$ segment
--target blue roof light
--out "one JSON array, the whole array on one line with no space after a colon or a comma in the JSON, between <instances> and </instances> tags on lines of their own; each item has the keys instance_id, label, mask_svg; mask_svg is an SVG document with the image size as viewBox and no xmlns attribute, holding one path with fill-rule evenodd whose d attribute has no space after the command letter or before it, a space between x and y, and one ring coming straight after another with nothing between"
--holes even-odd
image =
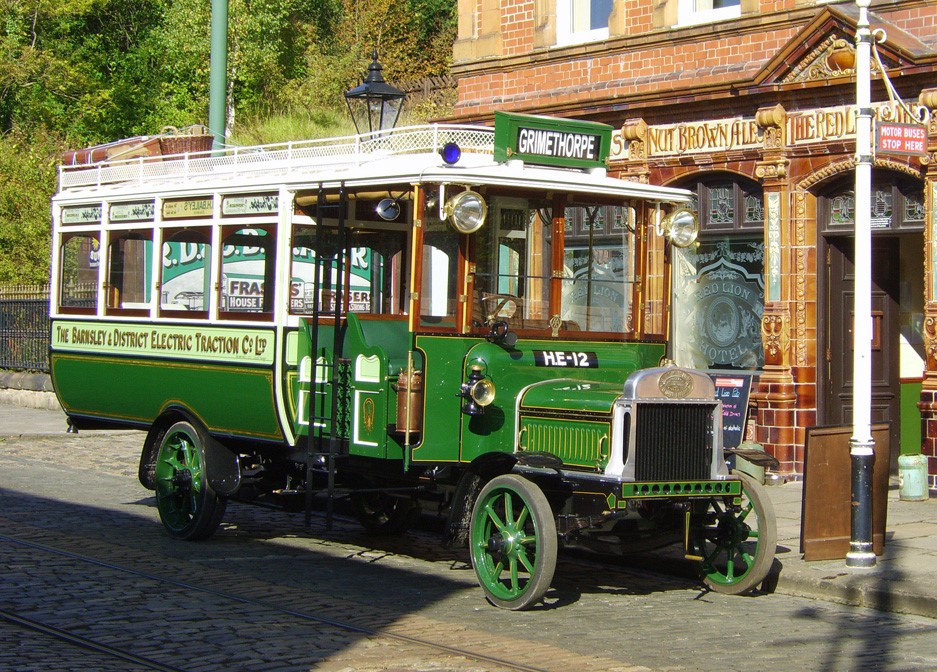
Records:
<instances>
[{"instance_id":1,"label":"blue roof light","mask_svg":"<svg viewBox=\"0 0 937 672\"><path fill-rule=\"evenodd\" d=\"M458 162L461 157L461 150L457 144L449 142L445 144L439 151L440 154L444 162L449 165L453 165Z\"/></svg>"}]
</instances>

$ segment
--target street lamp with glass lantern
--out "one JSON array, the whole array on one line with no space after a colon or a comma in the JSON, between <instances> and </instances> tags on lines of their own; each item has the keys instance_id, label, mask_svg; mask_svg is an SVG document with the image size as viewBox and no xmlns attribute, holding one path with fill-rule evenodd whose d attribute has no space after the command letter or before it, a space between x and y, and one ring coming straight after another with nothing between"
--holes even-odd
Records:
<instances>
[{"instance_id":1,"label":"street lamp with glass lantern","mask_svg":"<svg viewBox=\"0 0 937 672\"><path fill-rule=\"evenodd\" d=\"M369 65L365 79L361 84L345 92L346 103L359 134L392 129L396 125L406 94L385 81L382 74L382 67L377 58L377 49L372 51L372 61Z\"/></svg>"}]
</instances>

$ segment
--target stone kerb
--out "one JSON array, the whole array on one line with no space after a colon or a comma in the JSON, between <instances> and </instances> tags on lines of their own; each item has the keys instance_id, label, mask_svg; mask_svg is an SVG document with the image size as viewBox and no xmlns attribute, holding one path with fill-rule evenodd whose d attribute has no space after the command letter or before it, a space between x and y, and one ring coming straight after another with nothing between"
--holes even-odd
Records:
<instances>
[{"instance_id":1,"label":"stone kerb","mask_svg":"<svg viewBox=\"0 0 937 672\"><path fill-rule=\"evenodd\" d=\"M54 393L49 374L12 371L0 371L0 403L38 409L59 410L61 407Z\"/></svg>"}]
</instances>

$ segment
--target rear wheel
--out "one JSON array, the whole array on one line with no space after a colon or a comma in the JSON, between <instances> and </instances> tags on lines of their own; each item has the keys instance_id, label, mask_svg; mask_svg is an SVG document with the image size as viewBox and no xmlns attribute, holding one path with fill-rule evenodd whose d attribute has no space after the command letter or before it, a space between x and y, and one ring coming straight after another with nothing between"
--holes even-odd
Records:
<instances>
[{"instance_id":1,"label":"rear wheel","mask_svg":"<svg viewBox=\"0 0 937 672\"><path fill-rule=\"evenodd\" d=\"M155 466L157 506L162 523L170 535L180 539L193 540L205 539L215 532L222 519L226 506L226 500L215 493L209 484L206 471L204 441L199 431L190 422L180 421L169 427L161 437Z\"/></svg>"},{"instance_id":2,"label":"rear wheel","mask_svg":"<svg viewBox=\"0 0 937 672\"><path fill-rule=\"evenodd\" d=\"M509 474L496 477L486 484L475 503L471 519L470 542L471 559L479 582L490 602L499 607L514 610L527 609L541 599L550 586L555 571L558 543L554 518L550 505L540 488L533 483L517 475Z\"/></svg>"},{"instance_id":3,"label":"rear wheel","mask_svg":"<svg viewBox=\"0 0 937 672\"><path fill-rule=\"evenodd\" d=\"M771 569L776 551L777 531L774 509L761 484L746 474L735 472L742 482L741 504L735 505L730 498L713 497L694 516L690 531L690 550L701 557L700 570L705 583L712 591L729 594L742 594L758 586Z\"/></svg>"}]
</instances>

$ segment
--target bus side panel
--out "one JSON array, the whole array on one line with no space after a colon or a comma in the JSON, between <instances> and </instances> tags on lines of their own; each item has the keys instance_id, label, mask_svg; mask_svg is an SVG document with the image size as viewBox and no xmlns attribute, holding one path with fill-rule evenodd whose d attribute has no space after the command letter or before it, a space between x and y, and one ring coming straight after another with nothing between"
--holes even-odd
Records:
<instances>
[{"instance_id":1,"label":"bus side panel","mask_svg":"<svg viewBox=\"0 0 937 672\"><path fill-rule=\"evenodd\" d=\"M149 425L169 406L174 404L189 409L212 433L283 441L275 410L273 372L271 368L216 364L194 361L161 360L88 354L53 352L51 358L51 372L58 397L66 413L139 425Z\"/></svg>"},{"instance_id":2,"label":"bus side panel","mask_svg":"<svg viewBox=\"0 0 937 672\"><path fill-rule=\"evenodd\" d=\"M306 319L301 329L287 335L285 359L288 365L295 361L295 372L286 375L286 393L289 400L289 410L297 435L308 435L311 420L316 432L328 437L333 430L332 411L332 394L339 393L337 430L340 437L347 440L350 454L378 458L402 459L403 453L399 443L388 439L396 420L396 380L400 370L406 366L409 337L406 320L360 320L356 314L350 313L342 330L342 362L337 373L338 385L333 385L334 329L330 323L318 326L316 355L312 357L312 323Z\"/></svg>"},{"instance_id":3,"label":"bus side panel","mask_svg":"<svg viewBox=\"0 0 937 672\"><path fill-rule=\"evenodd\" d=\"M413 448L412 457L414 461L447 462L457 462L461 460L462 398L458 396L463 379L466 353L475 345L479 343L479 339L447 336L421 336L416 337L416 349L422 352L424 361L423 380L424 393L423 406L423 431L420 443Z\"/></svg>"}]
</instances>

